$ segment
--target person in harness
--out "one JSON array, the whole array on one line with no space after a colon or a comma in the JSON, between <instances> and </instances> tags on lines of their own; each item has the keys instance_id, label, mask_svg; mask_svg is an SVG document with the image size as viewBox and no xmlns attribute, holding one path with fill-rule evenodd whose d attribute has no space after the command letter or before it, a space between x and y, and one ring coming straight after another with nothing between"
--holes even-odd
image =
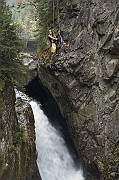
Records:
<instances>
[{"instance_id":1,"label":"person in harness","mask_svg":"<svg viewBox=\"0 0 119 180\"><path fill-rule=\"evenodd\" d=\"M57 38L54 36L53 35L52 30L49 30L48 34L48 38L51 46L51 52L55 53L56 51L56 44Z\"/></svg>"},{"instance_id":2,"label":"person in harness","mask_svg":"<svg viewBox=\"0 0 119 180\"><path fill-rule=\"evenodd\" d=\"M51 29L48 31L47 39L49 40L50 44L50 49L51 47L50 52L52 53L49 53L49 65L51 69L51 65L53 60L54 53L56 53L56 41L57 39L54 35L53 37L53 33Z\"/></svg>"},{"instance_id":3,"label":"person in harness","mask_svg":"<svg viewBox=\"0 0 119 180\"><path fill-rule=\"evenodd\" d=\"M64 41L62 36L60 30L58 30L58 33L56 37L57 41L56 39L56 55L59 55L59 50L62 48L63 51L65 47L69 46L70 45L65 42ZM64 47L64 48L63 49L63 47Z\"/></svg>"},{"instance_id":4,"label":"person in harness","mask_svg":"<svg viewBox=\"0 0 119 180\"><path fill-rule=\"evenodd\" d=\"M48 34L48 38L51 45L52 45L52 43L54 39L53 35L52 30L49 30Z\"/></svg>"},{"instance_id":5,"label":"person in harness","mask_svg":"<svg viewBox=\"0 0 119 180\"><path fill-rule=\"evenodd\" d=\"M64 42L63 38L62 38L60 30L56 31L59 33L55 36L53 36L52 30L49 30L48 34L48 38L51 46L51 52L54 53L56 52L56 55L59 55L59 50L63 47L70 46L68 44Z\"/></svg>"},{"instance_id":6,"label":"person in harness","mask_svg":"<svg viewBox=\"0 0 119 180\"><path fill-rule=\"evenodd\" d=\"M59 55L59 51L60 49L63 45L63 39L61 35L60 30L58 30L58 33L56 37L56 55Z\"/></svg>"},{"instance_id":7,"label":"person in harness","mask_svg":"<svg viewBox=\"0 0 119 180\"><path fill-rule=\"evenodd\" d=\"M53 35L52 30L49 30L48 34L48 38L50 42L50 43L52 47L52 43L56 43L57 38L54 36Z\"/></svg>"}]
</instances>

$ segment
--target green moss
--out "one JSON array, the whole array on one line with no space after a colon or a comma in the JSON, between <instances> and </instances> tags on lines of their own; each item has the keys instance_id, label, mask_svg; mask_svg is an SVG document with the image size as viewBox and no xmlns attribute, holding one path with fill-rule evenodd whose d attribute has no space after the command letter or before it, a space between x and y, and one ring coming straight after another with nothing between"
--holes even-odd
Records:
<instances>
[{"instance_id":1,"label":"green moss","mask_svg":"<svg viewBox=\"0 0 119 180\"><path fill-rule=\"evenodd\" d=\"M5 81L0 81L0 91L3 91L5 83L3 82Z\"/></svg>"},{"instance_id":2,"label":"green moss","mask_svg":"<svg viewBox=\"0 0 119 180\"><path fill-rule=\"evenodd\" d=\"M13 153L18 154L18 151L16 147L12 144L11 146L10 144L9 151L11 152L15 152Z\"/></svg>"},{"instance_id":3,"label":"green moss","mask_svg":"<svg viewBox=\"0 0 119 180\"><path fill-rule=\"evenodd\" d=\"M0 178L5 168L4 156L1 152L0 155Z\"/></svg>"},{"instance_id":4,"label":"green moss","mask_svg":"<svg viewBox=\"0 0 119 180\"><path fill-rule=\"evenodd\" d=\"M114 153L119 147L119 142L118 140L114 146L113 151Z\"/></svg>"},{"instance_id":5,"label":"green moss","mask_svg":"<svg viewBox=\"0 0 119 180\"><path fill-rule=\"evenodd\" d=\"M0 110L1 110L4 104L4 102L3 98L0 98Z\"/></svg>"},{"instance_id":6,"label":"green moss","mask_svg":"<svg viewBox=\"0 0 119 180\"><path fill-rule=\"evenodd\" d=\"M23 127L19 127L19 130L16 134L14 140L14 145L19 144L23 142L24 143L28 143L29 145L30 141L30 140L27 133Z\"/></svg>"},{"instance_id":7,"label":"green moss","mask_svg":"<svg viewBox=\"0 0 119 180\"><path fill-rule=\"evenodd\" d=\"M104 179L111 180L110 176L109 178L110 171L109 164L108 160L106 156L104 156L102 157L103 171L102 172Z\"/></svg>"},{"instance_id":8,"label":"green moss","mask_svg":"<svg viewBox=\"0 0 119 180\"><path fill-rule=\"evenodd\" d=\"M118 156L119 155L117 151L115 150L115 152L114 150L112 154L109 158L109 159L105 156L102 157L103 168L102 175L103 173L103 178L107 180L112 180L117 176L118 172L117 171L119 170L114 168L113 170L113 166L117 167L118 168L119 167L119 163ZM115 149L115 147L113 148Z\"/></svg>"}]
</instances>

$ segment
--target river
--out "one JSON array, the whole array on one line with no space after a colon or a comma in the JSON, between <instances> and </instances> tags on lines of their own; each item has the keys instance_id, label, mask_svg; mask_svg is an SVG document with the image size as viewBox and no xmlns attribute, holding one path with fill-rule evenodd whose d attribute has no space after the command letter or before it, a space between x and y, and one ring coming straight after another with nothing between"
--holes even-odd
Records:
<instances>
[{"instance_id":1,"label":"river","mask_svg":"<svg viewBox=\"0 0 119 180\"><path fill-rule=\"evenodd\" d=\"M61 133L52 126L48 120L48 119L40 107L40 104L34 101L31 101L30 103L32 108L35 120L36 143L36 147L38 154L37 162L38 166L42 179L43 180L84 180L83 174L81 169L77 170L76 171L72 157L71 157L64 140L62 137Z\"/></svg>"}]
</instances>

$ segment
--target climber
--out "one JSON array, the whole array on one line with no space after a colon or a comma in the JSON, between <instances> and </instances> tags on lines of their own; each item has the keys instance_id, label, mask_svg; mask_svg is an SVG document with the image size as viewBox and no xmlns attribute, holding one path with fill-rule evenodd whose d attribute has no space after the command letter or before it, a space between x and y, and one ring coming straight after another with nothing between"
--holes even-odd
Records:
<instances>
[{"instance_id":1,"label":"climber","mask_svg":"<svg viewBox=\"0 0 119 180\"><path fill-rule=\"evenodd\" d=\"M52 53L49 53L49 63L51 69L51 65L53 60L54 53L56 52L56 39L57 41L56 36L53 36L52 30L49 30L48 33L48 39L50 43L51 50L49 51Z\"/></svg>"},{"instance_id":2,"label":"climber","mask_svg":"<svg viewBox=\"0 0 119 180\"><path fill-rule=\"evenodd\" d=\"M69 46L70 45L65 42L64 41L61 35L61 34L60 30L56 31L59 33L55 36L53 36L52 30L49 30L48 34L48 38L51 45L51 52L54 53L56 52L56 55L59 55L59 50L63 47Z\"/></svg>"},{"instance_id":3,"label":"climber","mask_svg":"<svg viewBox=\"0 0 119 180\"><path fill-rule=\"evenodd\" d=\"M48 34L48 38L51 46L51 52L54 53L56 52L56 40L57 40L56 36L53 36L52 30L49 30Z\"/></svg>"},{"instance_id":4,"label":"climber","mask_svg":"<svg viewBox=\"0 0 119 180\"><path fill-rule=\"evenodd\" d=\"M57 40L56 40L56 55L59 55L59 51L61 49L61 51L64 51L65 50L65 47L69 46L69 44L66 43L66 42L65 43L61 34L60 30L58 30L58 33L56 37ZM64 48L63 48L64 47Z\"/></svg>"},{"instance_id":5,"label":"climber","mask_svg":"<svg viewBox=\"0 0 119 180\"><path fill-rule=\"evenodd\" d=\"M52 45L53 41L55 44L56 38L57 37L53 37L53 35L52 30L49 30L48 34L48 38L51 45Z\"/></svg>"},{"instance_id":6,"label":"climber","mask_svg":"<svg viewBox=\"0 0 119 180\"><path fill-rule=\"evenodd\" d=\"M60 49L63 45L63 38L62 38L60 30L58 30L58 33L56 37L56 55L59 55L59 51Z\"/></svg>"}]
</instances>

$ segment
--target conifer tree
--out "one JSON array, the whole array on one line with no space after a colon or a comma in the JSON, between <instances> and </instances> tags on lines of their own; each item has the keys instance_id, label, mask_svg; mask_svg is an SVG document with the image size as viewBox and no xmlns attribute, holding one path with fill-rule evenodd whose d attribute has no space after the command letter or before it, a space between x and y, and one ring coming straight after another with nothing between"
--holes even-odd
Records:
<instances>
[{"instance_id":1,"label":"conifer tree","mask_svg":"<svg viewBox=\"0 0 119 180\"><path fill-rule=\"evenodd\" d=\"M3 64L3 66L8 64L13 61L13 60L17 55L19 51L20 43L19 39L16 32L16 28L14 24L13 25L11 10L10 12L9 6L6 6L6 4L4 0L0 0L0 13L1 11L0 16L0 66L2 66Z\"/></svg>"},{"instance_id":2,"label":"conifer tree","mask_svg":"<svg viewBox=\"0 0 119 180\"><path fill-rule=\"evenodd\" d=\"M43 52L44 48L45 44L46 46L45 42L46 44L47 31L52 20L52 7L51 7L52 5L51 0L44 0L40 1L38 0L33 1L35 2L37 9L36 7L37 11L37 15L38 21L37 19L38 34L37 38L38 42L38 46L41 52L42 50Z\"/></svg>"}]
</instances>

